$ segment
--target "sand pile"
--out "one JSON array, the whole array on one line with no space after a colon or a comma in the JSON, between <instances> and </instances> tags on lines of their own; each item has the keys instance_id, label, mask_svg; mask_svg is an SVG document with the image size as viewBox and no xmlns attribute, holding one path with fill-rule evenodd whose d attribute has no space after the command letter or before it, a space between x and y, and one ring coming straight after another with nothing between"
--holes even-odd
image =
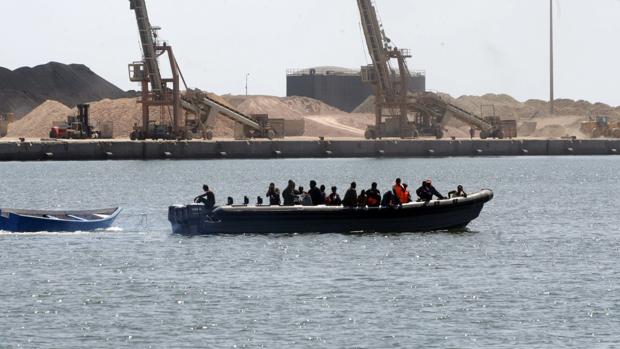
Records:
<instances>
[{"instance_id":1,"label":"sand pile","mask_svg":"<svg viewBox=\"0 0 620 349\"><path fill-rule=\"evenodd\" d=\"M32 68L26 67L11 71L0 67L0 111L7 112L13 112L19 118L25 115L46 100L55 100L69 106L74 106L80 103L108 98L119 98L126 97L127 93L102 78L83 65L74 64L69 65L53 62L44 65L40 65Z\"/></svg>"},{"instance_id":2,"label":"sand pile","mask_svg":"<svg viewBox=\"0 0 620 349\"><path fill-rule=\"evenodd\" d=\"M142 115L141 105L136 98L123 98L114 100L106 99L90 104L90 114L93 125L111 122L113 123L115 138L128 138L133 129L134 124L140 124ZM61 103L54 101L46 101L30 113L11 125L7 137L45 138L49 136L49 132L54 122L66 122L68 115L77 115L77 110L69 108ZM218 117L215 129L215 137L233 137L233 122ZM157 121L164 120L168 123L171 119L171 115L168 109L151 108L151 119Z\"/></svg>"},{"instance_id":3,"label":"sand pile","mask_svg":"<svg viewBox=\"0 0 620 349\"><path fill-rule=\"evenodd\" d=\"M37 107L25 117L9 125L7 137L12 138L25 137L44 138L49 137L50 130L54 122L61 122L67 120L67 116L72 114L72 110L63 104L55 101L47 101Z\"/></svg>"},{"instance_id":4,"label":"sand pile","mask_svg":"<svg viewBox=\"0 0 620 349\"><path fill-rule=\"evenodd\" d=\"M517 119L520 137L534 137L553 138L567 136L576 136L582 138L587 137L579 131L581 122L598 115L609 116L612 120L620 119L620 107L614 107L601 103L592 103L581 100L576 101L567 99L560 99L555 101L555 115L551 116L549 103L541 100L530 100L523 102L518 101L510 96L503 94L488 94L481 96L462 96L458 98L453 98L445 94L440 94L445 98L449 99L454 104L477 115L488 116L492 114L491 105L495 110L495 114L503 119ZM444 120L448 136L469 138L469 126L458 120L449 117ZM356 109L357 112L374 112L374 97L371 96Z\"/></svg>"}]
</instances>

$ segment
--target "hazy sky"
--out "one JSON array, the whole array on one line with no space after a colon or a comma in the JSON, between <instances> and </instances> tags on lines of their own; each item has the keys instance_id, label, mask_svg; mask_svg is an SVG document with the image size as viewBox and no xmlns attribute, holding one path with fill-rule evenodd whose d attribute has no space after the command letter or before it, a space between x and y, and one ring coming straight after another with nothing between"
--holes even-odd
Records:
<instances>
[{"instance_id":1,"label":"hazy sky","mask_svg":"<svg viewBox=\"0 0 620 349\"><path fill-rule=\"evenodd\" d=\"M251 94L286 95L286 69L328 65L356 68L368 62L359 24L359 15L355 0L147 0L152 24L163 27L161 34L173 47L189 85L218 93L243 94L246 73L250 73L249 88ZM399 47L410 48L414 54L409 67L427 71L428 88L458 96L463 94L508 93L519 99L548 99L548 0L376 0L387 33ZM130 83L127 76L127 63L141 58L135 18L127 0L0 0L2 44L0 54L0 66L11 69L54 61L84 64L123 89L138 89L137 85ZM620 0L556 0L557 97L583 99L620 105L620 20Z\"/></svg>"}]
</instances>

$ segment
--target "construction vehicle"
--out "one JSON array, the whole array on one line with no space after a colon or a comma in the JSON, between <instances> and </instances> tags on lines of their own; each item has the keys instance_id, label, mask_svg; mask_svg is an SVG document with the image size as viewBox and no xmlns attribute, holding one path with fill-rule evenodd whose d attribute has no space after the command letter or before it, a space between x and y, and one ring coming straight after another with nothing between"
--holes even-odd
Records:
<instances>
[{"instance_id":1,"label":"construction vehicle","mask_svg":"<svg viewBox=\"0 0 620 349\"><path fill-rule=\"evenodd\" d=\"M50 138L55 139L90 139L101 138L101 132L97 130L90 124L89 115L89 104L81 104L77 105L78 111L78 115L72 115L68 116L67 121L53 125L49 134Z\"/></svg>"},{"instance_id":2,"label":"construction vehicle","mask_svg":"<svg viewBox=\"0 0 620 349\"><path fill-rule=\"evenodd\" d=\"M6 136L8 132L8 125L14 121L14 114L12 113L0 113L0 138Z\"/></svg>"},{"instance_id":3,"label":"construction vehicle","mask_svg":"<svg viewBox=\"0 0 620 349\"><path fill-rule=\"evenodd\" d=\"M504 125L514 125L514 134L516 138L516 121L511 121L504 123L496 119L484 119L453 104L443 98L438 94L430 92L422 92L412 93L409 88L410 74L407 64L407 59L412 57L408 49L399 49L392 46L392 42L386 35L372 0L357 0L362 25L372 64L361 68L362 81L373 84L375 93L375 125L369 126L365 134L366 139L373 139L387 137L414 138L421 136L431 136L441 139L444 135L442 124L445 117L449 115L479 129L482 138L505 138ZM396 61L397 69L392 68L392 61Z\"/></svg>"},{"instance_id":4,"label":"construction vehicle","mask_svg":"<svg viewBox=\"0 0 620 349\"><path fill-rule=\"evenodd\" d=\"M580 131L586 135L591 138L620 138L620 121L613 122L606 116L596 116L595 118L588 121L582 122L580 127Z\"/></svg>"},{"instance_id":5,"label":"construction vehicle","mask_svg":"<svg viewBox=\"0 0 620 349\"><path fill-rule=\"evenodd\" d=\"M165 42L160 42L158 34L159 28L151 25L148 14L145 0L129 0L131 8L135 13L138 26L143 56L142 61L129 64L130 81L141 83L141 96L139 101L142 105L142 123L134 127L131 138L136 140L153 139L190 139L197 137L212 139L216 116L220 115L228 118L248 129L253 138L273 138L285 136L270 128L270 122L258 122L250 117L230 107L211 98L207 94L200 91L189 89L174 55L172 47ZM159 60L164 54L169 62L172 76L168 78L162 77ZM152 107L159 107L161 120L154 123L150 116ZM181 80L187 92L183 95L180 90ZM169 120L165 119L164 115L168 116Z\"/></svg>"}]
</instances>

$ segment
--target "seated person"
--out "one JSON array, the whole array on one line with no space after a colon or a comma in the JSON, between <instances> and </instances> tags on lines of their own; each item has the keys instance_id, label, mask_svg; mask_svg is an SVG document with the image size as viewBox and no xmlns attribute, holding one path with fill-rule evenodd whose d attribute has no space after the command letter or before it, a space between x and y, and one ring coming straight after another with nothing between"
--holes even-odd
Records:
<instances>
[{"instance_id":1,"label":"seated person","mask_svg":"<svg viewBox=\"0 0 620 349\"><path fill-rule=\"evenodd\" d=\"M304 206L313 206L313 200L310 194L305 192L303 189L303 187L301 187L299 188L300 194L298 197L299 204L300 204Z\"/></svg>"},{"instance_id":2,"label":"seated person","mask_svg":"<svg viewBox=\"0 0 620 349\"><path fill-rule=\"evenodd\" d=\"M345 195L344 199L342 202L343 206L351 208L356 207L357 207L358 197L356 189L356 184L357 183L353 182L350 187L347 191Z\"/></svg>"},{"instance_id":3,"label":"seated person","mask_svg":"<svg viewBox=\"0 0 620 349\"><path fill-rule=\"evenodd\" d=\"M215 197L214 192L210 191L209 186L205 184L203 187L204 194L198 195L194 200L195 203L201 203L205 205L208 209L212 209L215 205Z\"/></svg>"},{"instance_id":4,"label":"seated person","mask_svg":"<svg viewBox=\"0 0 620 349\"><path fill-rule=\"evenodd\" d=\"M447 199L435 189L432 184L432 182L429 178L429 180L425 180L422 184L422 185L416 192L419 198L419 201L423 201L427 202L433 200L434 195L435 196L440 200L442 200Z\"/></svg>"},{"instance_id":5,"label":"seated person","mask_svg":"<svg viewBox=\"0 0 620 349\"><path fill-rule=\"evenodd\" d=\"M332 192L327 198L326 201L326 205L329 206L338 206L342 205L342 201L340 197L337 193L337 188L338 187L334 186L331 188Z\"/></svg>"},{"instance_id":6,"label":"seated person","mask_svg":"<svg viewBox=\"0 0 620 349\"><path fill-rule=\"evenodd\" d=\"M394 208L398 207L401 203L400 200L394 191L394 190L390 191L389 191L384 194L381 203L381 207L386 208Z\"/></svg>"},{"instance_id":7,"label":"seated person","mask_svg":"<svg viewBox=\"0 0 620 349\"><path fill-rule=\"evenodd\" d=\"M358 195L357 206L363 208L367 206L368 204L368 197L365 190L362 190L359 196Z\"/></svg>"},{"instance_id":8,"label":"seated person","mask_svg":"<svg viewBox=\"0 0 620 349\"><path fill-rule=\"evenodd\" d=\"M410 192L408 189L408 184L404 183L403 186L404 191L403 196L402 200L400 201L404 204L412 202L412 200Z\"/></svg>"},{"instance_id":9,"label":"seated person","mask_svg":"<svg viewBox=\"0 0 620 349\"><path fill-rule=\"evenodd\" d=\"M459 185L456 191L453 191L449 192L448 197L451 198L457 198L461 197L463 198L467 198L468 195L467 194L464 190L463 186L461 185Z\"/></svg>"},{"instance_id":10,"label":"seated person","mask_svg":"<svg viewBox=\"0 0 620 349\"><path fill-rule=\"evenodd\" d=\"M372 183L371 187L372 188L366 191L367 199L367 205L370 207L379 207L381 204L381 194L379 190L377 188L377 183Z\"/></svg>"},{"instance_id":11,"label":"seated person","mask_svg":"<svg viewBox=\"0 0 620 349\"><path fill-rule=\"evenodd\" d=\"M294 181L290 180L289 181L287 187L283 192L282 194L284 201L284 206L294 206L298 196L300 193L295 189L296 185Z\"/></svg>"},{"instance_id":12,"label":"seated person","mask_svg":"<svg viewBox=\"0 0 620 349\"><path fill-rule=\"evenodd\" d=\"M310 189L308 193L312 199L313 205L322 205L326 202L324 202L324 197L321 191L317 186L317 182L313 180L310 183Z\"/></svg>"},{"instance_id":13,"label":"seated person","mask_svg":"<svg viewBox=\"0 0 620 349\"><path fill-rule=\"evenodd\" d=\"M266 196L269 200L269 204L272 206L278 206L281 204L280 191L278 188L276 188L274 183L270 183L268 191L266 195Z\"/></svg>"}]
</instances>

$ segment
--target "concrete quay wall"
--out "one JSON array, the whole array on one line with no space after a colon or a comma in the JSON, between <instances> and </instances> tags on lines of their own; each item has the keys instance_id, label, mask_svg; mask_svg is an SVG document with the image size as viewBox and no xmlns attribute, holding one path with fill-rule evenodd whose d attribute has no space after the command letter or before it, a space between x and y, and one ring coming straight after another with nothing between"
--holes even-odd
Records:
<instances>
[{"instance_id":1,"label":"concrete quay wall","mask_svg":"<svg viewBox=\"0 0 620 349\"><path fill-rule=\"evenodd\" d=\"M310 158L387 157L468 157L491 156L556 156L579 155L618 155L620 150L620 140L551 140L530 139L526 140L380 140L376 141L358 140L287 140L265 141L261 140L235 141L148 141L141 142L125 141L68 141L0 142L0 161L81 160L144 160L167 159L219 159Z\"/></svg>"}]
</instances>

